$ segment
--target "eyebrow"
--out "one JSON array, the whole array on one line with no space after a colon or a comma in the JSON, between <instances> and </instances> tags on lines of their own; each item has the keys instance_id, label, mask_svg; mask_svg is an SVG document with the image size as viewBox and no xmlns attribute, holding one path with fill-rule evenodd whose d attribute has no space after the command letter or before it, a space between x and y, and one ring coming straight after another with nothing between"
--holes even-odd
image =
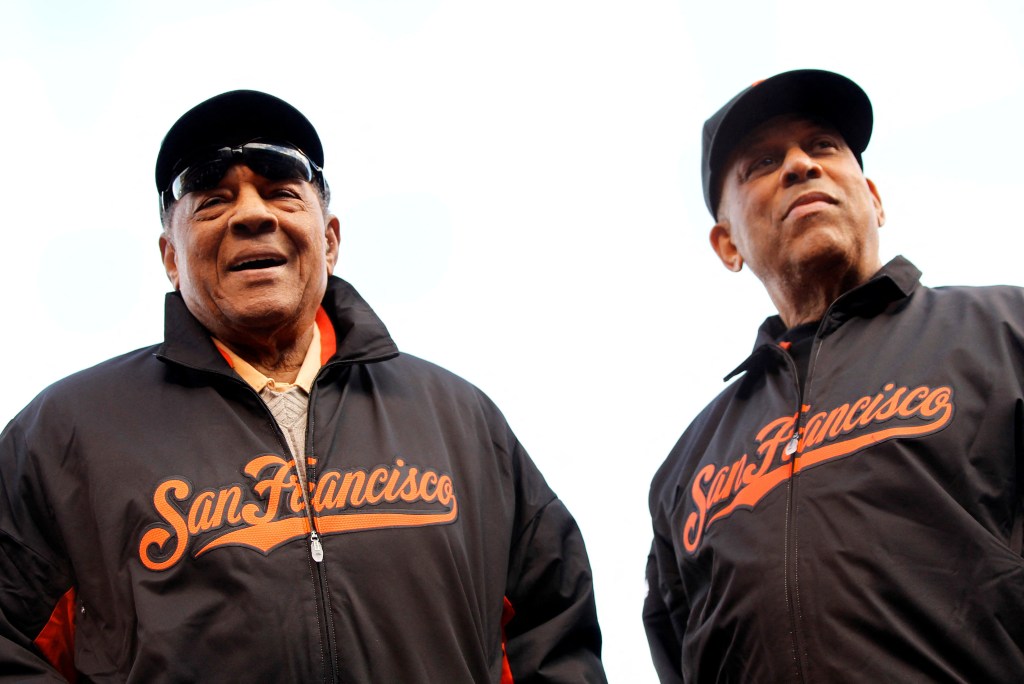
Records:
<instances>
[{"instance_id":1,"label":"eyebrow","mask_svg":"<svg viewBox=\"0 0 1024 684\"><path fill-rule=\"evenodd\" d=\"M841 132L833 125L822 118L811 115L798 115L793 116L793 121L800 121L820 130L827 133L842 136ZM772 129L766 129L762 132L758 133L752 132L745 137L737 147L737 149L748 149L764 143L766 139L770 137Z\"/></svg>"}]
</instances>

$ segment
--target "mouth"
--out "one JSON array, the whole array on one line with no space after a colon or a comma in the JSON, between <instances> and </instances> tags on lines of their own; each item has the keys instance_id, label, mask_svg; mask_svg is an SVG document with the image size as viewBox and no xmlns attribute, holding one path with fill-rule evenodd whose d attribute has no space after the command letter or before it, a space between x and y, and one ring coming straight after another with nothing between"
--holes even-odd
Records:
<instances>
[{"instance_id":1,"label":"mouth","mask_svg":"<svg viewBox=\"0 0 1024 684\"><path fill-rule=\"evenodd\" d=\"M227 267L230 272L239 272L271 268L284 265L287 261L285 258L276 256L260 256L242 259Z\"/></svg>"},{"instance_id":2,"label":"mouth","mask_svg":"<svg viewBox=\"0 0 1024 684\"><path fill-rule=\"evenodd\" d=\"M823 202L829 204L838 204L837 200L828 194L821 192L811 192L799 196L787 209L783 217L784 220L792 212L799 207L802 206L819 202Z\"/></svg>"}]
</instances>

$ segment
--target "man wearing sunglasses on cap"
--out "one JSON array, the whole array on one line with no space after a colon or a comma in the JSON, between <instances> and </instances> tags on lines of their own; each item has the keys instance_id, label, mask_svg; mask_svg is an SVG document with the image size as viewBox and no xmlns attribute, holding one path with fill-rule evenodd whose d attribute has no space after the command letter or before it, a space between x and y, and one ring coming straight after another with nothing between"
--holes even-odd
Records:
<instances>
[{"instance_id":1,"label":"man wearing sunglasses on cap","mask_svg":"<svg viewBox=\"0 0 1024 684\"><path fill-rule=\"evenodd\" d=\"M861 169L874 118L864 90L845 77L825 71L801 70L777 75L743 90L704 124L703 194L714 221L710 243L725 267L737 273L746 265L762 283L778 311L760 327L753 351L726 379L738 376L691 424L654 478L649 500L655 535L647 568L648 594L642 615L661 682L1018 682L1024 674L1024 290L1014 287L928 289L919 282L921 273L902 256L882 265L878 239L884 216L879 192Z\"/></svg>"},{"instance_id":2,"label":"man wearing sunglasses on cap","mask_svg":"<svg viewBox=\"0 0 1024 684\"><path fill-rule=\"evenodd\" d=\"M174 291L165 298L165 341L69 377L46 390L11 422L0 439L0 679L173 682L604 682L590 565L577 527L485 394L444 370L398 351L381 321L348 283L331 275L338 256L339 222L330 212L321 141L309 121L291 105L264 93L234 90L203 102L176 121L162 143L155 170L163 229L159 249Z\"/></svg>"}]
</instances>

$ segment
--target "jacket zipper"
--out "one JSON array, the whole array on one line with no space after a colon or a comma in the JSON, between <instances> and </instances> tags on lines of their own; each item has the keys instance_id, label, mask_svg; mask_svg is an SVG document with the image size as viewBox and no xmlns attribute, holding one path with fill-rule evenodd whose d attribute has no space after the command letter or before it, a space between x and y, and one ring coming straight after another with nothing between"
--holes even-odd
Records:
<instances>
[{"instance_id":1,"label":"jacket zipper","mask_svg":"<svg viewBox=\"0 0 1024 684\"><path fill-rule=\"evenodd\" d=\"M310 535L311 545L311 552L313 560L318 563L322 562L324 557L323 548L320 542L318 535L314 528Z\"/></svg>"},{"instance_id":2,"label":"jacket zipper","mask_svg":"<svg viewBox=\"0 0 1024 684\"><path fill-rule=\"evenodd\" d=\"M320 631L326 644L326 656L322 645L324 682L340 682L336 670L337 655L326 575L324 564L324 551L316 527L316 520L309 499L308 492L309 484L316 482L315 467L311 478L307 472L306 486L301 488L303 502L310 528L309 543L310 553L313 560L314 583L318 593L318 609L316 617ZM269 408L256 391L242 380L231 376L225 376L243 386L256 397L272 424L280 446L291 455L296 468L305 466L297 462L277 422ZM309 417L305 438L306 442L307 460L310 455L313 429L312 411L306 410ZM313 382L308 405L312 408L317 379L321 376L319 372Z\"/></svg>"},{"instance_id":3,"label":"jacket zipper","mask_svg":"<svg viewBox=\"0 0 1024 684\"><path fill-rule=\"evenodd\" d=\"M807 682L806 652L802 632L802 611L800 607L800 588L798 566L799 539L796 532L797 516L796 510L798 481L795 469L801 437L805 422L804 401L805 389L810 386L822 342L819 336L821 325L815 333L805 378L801 387L795 362L788 352L785 355L796 386L798 400L792 437L784 449L784 455L790 459L791 475L788 479L784 547L784 561L785 597L791 623L791 638L796 678L798 682ZM828 311L821 321L828 320Z\"/></svg>"},{"instance_id":4,"label":"jacket zipper","mask_svg":"<svg viewBox=\"0 0 1024 684\"><path fill-rule=\"evenodd\" d=\"M788 352L783 351L786 363L791 373L798 398L792 436L784 448L784 456L789 462L790 476L787 480L787 497L786 501L783 566L784 570L784 594L790 625L790 637L796 682L806 682L802 665L799 611L798 586L795 557L797 545L795 539L794 527L795 523L793 510L795 503L795 460L799 444L802 421L803 392L795 362Z\"/></svg>"},{"instance_id":5,"label":"jacket zipper","mask_svg":"<svg viewBox=\"0 0 1024 684\"><path fill-rule=\"evenodd\" d=\"M313 578L318 590L319 605L317 618L327 651L323 665L325 682L340 682L337 670L338 655L336 645L335 629L331 615L330 598L324 562L324 550L316 526L316 521L308 496L309 483L316 483L316 468L312 465L307 472L306 488L302 488L302 497L310 527L309 546L315 574ZM195 371L217 375L244 387L255 396L272 424L279 443L287 452L291 453L284 435L270 410L256 391L243 380L235 376L171 359L157 353L157 357L179 366ZM313 406L317 383L326 369L348 364L348 362L330 362L320 368L311 386L309 408ZM307 460L312 455L312 438L314 423L314 414L308 410L308 423L305 437L306 441ZM297 468L305 465L296 463ZM321 653L325 652L322 644Z\"/></svg>"},{"instance_id":6,"label":"jacket zipper","mask_svg":"<svg viewBox=\"0 0 1024 684\"><path fill-rule=\"evenodd\" d=\"M326 647L325 682L340 682L337 669L338 658L336 632L332 616L330 594L324 561L324 550L316 526L316 521L308 495L311 484L315 486L317 476L316 465L306 468L306 485L303 491L303 497L310 523L310 548L319 589L322 609L323 631ZM316 393L318 380L327 366L323 366L312 381L307 414L308 418L305 439L306 461L314 456L312 436L314 432L315 415L312 410Z\"/></svg>"}]
</instances>

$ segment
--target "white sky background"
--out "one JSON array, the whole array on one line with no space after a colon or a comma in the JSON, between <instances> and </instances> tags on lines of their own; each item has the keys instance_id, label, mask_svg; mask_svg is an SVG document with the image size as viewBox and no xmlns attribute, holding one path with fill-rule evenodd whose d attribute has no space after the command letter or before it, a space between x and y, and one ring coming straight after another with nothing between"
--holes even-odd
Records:
<instances>
[{"instance_id":1,"label":"white sky background","mask_svg":"<svg viewBox=\"0 0 1024 684\"><path fill-rule=\"evenodd\" d=\"M613 682L655 682L640 618L650 526L646 499L649 480L689 421L722 387L721 378L744 358L771 304L749 272L728 274L706 242L711 222L699 190L700 126L712 112L750 82L791 68L821 67L845 73L864 87L875 105L875 133L864 159L887 207L882 259L902 252L923 269L926 284L1024 283L1018 266L1024 192L1024 73L1021 50L1024 10L1015 0L960 2L691 2L679 0L349 0L306 2L40 2L0 0L0 239L4 256L0 276L0 358L7 358L0 412L2 425L47 384L75 370L162 339L162 296L169 288L159 260L157 198L151 175L159 143L170 124L193 104L227 89L254 88L280 95L308 115L321 135L342 236L339 275L351 281L383 318L401 349L439 363L475 383L492 397L583 529L593 564L608 674Z\"/></svg>"}]
</instances>

